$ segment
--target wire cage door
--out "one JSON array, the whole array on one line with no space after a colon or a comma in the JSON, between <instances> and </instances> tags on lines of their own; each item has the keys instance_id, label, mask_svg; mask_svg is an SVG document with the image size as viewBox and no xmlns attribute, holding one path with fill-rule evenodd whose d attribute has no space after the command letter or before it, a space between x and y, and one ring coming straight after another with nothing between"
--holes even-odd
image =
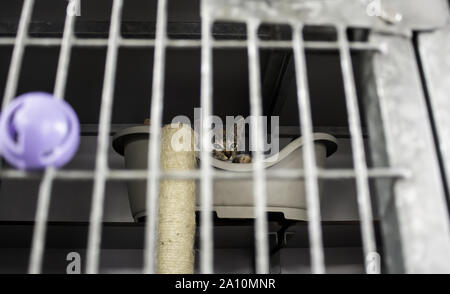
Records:
<instances>
[{"instance_id":1,"label":"wire cage door","mask_svg":"<svg viewBox=\"0 0 450 294\"><path fill-rule=\"evenodd\" d=\"M47 168L43 174L2 168L0 178L24 180L39 177L40 184L28 273L41 273L44 255L47 225L53 182L58 179L74 181L93 180L93 187L87 247L86 273L98 273L102 238L102 226L106 181L147 180L147 213L143 273L155 273L158 220L158 192L160 179L194 179L199 181L200 199L200 273L214 273L213 214L213 180L231 177L212 168L208 139L202 141L199 170L180 173L163 172L159 164L160 150L159 141L163 120L166 53L169 48L199 48L201 52L201 89L200 106L204 119L201 130L208 133L213 111L213 50L217 48L245 49L247 53L250 115L254 121L251 125L252 140L260 147L263 143L263 109L260 60L260 49L292 49L294 65L299 124L304 142L303 155L304 169L295 171L287 170L269 171L264 168L262 147L253 153L254 240L256 273L270 273L270 262L268 222L266 211L267 199L266 180L281 178L304 180L308 210L308 233L312 273L326 273L319 194L319 181L326 179L338 180L351 179L355 181L362 243L366 273L380 273L372 264L381 249L377 246L371 197L376 197L382 231L385 260L388 272L426 273L435 272L450 272L450 234L445 182L441 174L448 168L447 144L436 148L436 139L446 144L446 120L448 109L443 89L449 85L436 76L450 76L448 61L443 67L437 66L430 53L449 46L439 46L448 39L448 29L444 29L449 10L447 1L428 1L425 11L419 0L376 5L377 1L338 0L334 1L269 0L202 0L200 6L201 23L199 29L200 39L169 37L168 0L158 0L154 38L123 38L121 28L124 0L113 0L108 38L81 38L75 34L77 13L67 13L61 37L31 37L29 31L35 0L24 0L16 36L0 37L0 46L13 46L3 101L3 108L16 96L26 46L59 47L59 56L54 91L55 96L64 99L72 50L76 47L90 48L101 47L107 49L101 99L94 170L75 170ZM113 170L108 164L118 53L120 48L152 48L154 52L152 91L147 95L150 102L150 134L147 170ZM353 169L324 169L317 166L313 141L313 123L306 57L306 51L336 52L339 56L352 152ZM245 25L246 39L217 39L212 30L217 22L239 23ZM260 26L265 23L287 25L293 34L290 40L263 40L258 33ZM367 56L364 70L364 97L358 97L352 55L355 51ZM310 26L331 28L337 38L331 41L305 39L303 31ZM371 154L367 154L361 120L363 113L366 117ZM349 31L363 31L367 37L360 40L349 37ZM377 180L377 195L371 195L370 180ZM422 30L436 30L436 34L422 35ZM373 158L375 167L367 166L368 157ZM432 100L430 118L428 99Z\"/></svg>"}]
</instances>

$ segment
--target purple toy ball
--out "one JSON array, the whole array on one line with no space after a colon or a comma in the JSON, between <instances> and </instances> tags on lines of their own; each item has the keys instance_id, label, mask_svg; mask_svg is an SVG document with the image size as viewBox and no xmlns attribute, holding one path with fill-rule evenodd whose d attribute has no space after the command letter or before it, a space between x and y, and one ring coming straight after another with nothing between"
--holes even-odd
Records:
<instances>
[{"instance_id":1,"label":"purple toy ball","mask_svg":"<svg viewBox=\"0 0 450 294\"><path fill-rule=\"evenodd\" d=\"M47 167L60 167L69 162L77 150L79 143L79 139L80 125L76 114L69 104L61 100L55 99L51 94L40 92L33 92L19 96L6 106L0 117L0 151L4 158L12 165L20 169L41 169Z\"/></svg>"}]
</instances>

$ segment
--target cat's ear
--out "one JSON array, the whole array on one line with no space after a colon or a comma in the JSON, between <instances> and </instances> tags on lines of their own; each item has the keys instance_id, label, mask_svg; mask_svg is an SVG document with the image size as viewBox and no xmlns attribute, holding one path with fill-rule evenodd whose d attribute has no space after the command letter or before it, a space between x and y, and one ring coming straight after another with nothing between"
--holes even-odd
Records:
<instances>
[{"instance_id":1,"label":"cat's ear","mask_svg":"<svg viewBox=\"0 0 450 294\"><path fill-rule=\"evenodd\" d=\"M206 135L210 136L213 143L216 142L222 144L223 138L223 126L220 121L215 121L213 125L210 127L212 127L211 131ZM200 137L201 132L202 128L202 123L201 119L196 119L194 122L194 130L195 146L199 147L201 146Z\"/></svg>"},{"instance_id":2,"label":"cat's ear","mask_svg":"<svg viewBox=\"0 0 450 294\"><path fill-rule=\"evenodd\" d=\"M245 142L246 138L245 133L245 119L241 116L237 116L234 120L232 127L226 132L231 135L229 139L235 144L237 151L244 151L245 149Z\"/></svg>"}]
</instances>

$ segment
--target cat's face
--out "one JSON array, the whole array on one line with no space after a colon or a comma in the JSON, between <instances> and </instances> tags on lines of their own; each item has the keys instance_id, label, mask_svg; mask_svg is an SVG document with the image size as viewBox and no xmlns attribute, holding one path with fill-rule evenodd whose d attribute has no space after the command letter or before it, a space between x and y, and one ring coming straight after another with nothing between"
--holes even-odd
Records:
<instances>
[{"instance_id":1,"label":"cat's face","mask_svg":"<svg viewBox=\"0 0 450 294\"><path fill-rule=\"evenodd\" d=\"M214 157L220 160L225 161L233 161L238 151L238 144L237 127L238 126L234 125L234 129L225 130L227 129L218 130L213 138L213 148L212 153Z\"/></svg>"},{"instance_id":2,"label":"cat's face","mask_svg":"<svg viewBox=\"0 0 450 294\"><path fill-rule=\"evenodd\" d=\"M220 127L213 127L213 135L211 139L212 147L212 153L213 157L219 160L228 162L239 163L251 163L251 156L247 154L244 154L245 148L245 122L243 118L236 121L232 126L228 127L220 125ZM196 120L196 128L200 129L200 122ZM200 145L198 139L198 135L196 132L197 140L197 146Z\"/></svg>"}]
</instances>

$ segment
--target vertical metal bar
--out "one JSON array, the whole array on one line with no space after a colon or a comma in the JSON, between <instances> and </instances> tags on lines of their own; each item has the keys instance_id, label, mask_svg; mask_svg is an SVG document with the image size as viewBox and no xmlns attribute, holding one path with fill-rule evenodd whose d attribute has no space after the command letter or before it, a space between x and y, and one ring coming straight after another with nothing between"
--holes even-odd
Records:
<instances>
[{"instance_id":1,"label":"vertical metal bar","mask_svg":"<svg viewBox=\"0 0 450 294\"><path fill-rule=\"evenodd\" d=\"M341 65L344 85L347 108L353 158L353 162L356 174L357 199L361 224L363 246L363 250L366 258L370 254L376 252L376 245L373 224L373 220L371 203L369 191L368 174L363 141L358 103L352 63L349 44L347 38L345 26L337 26Z\"/></svg>"},{"instance_id":2,"label":"vertical metal bar","mask_svg":"<svg viewBox=\"0 0 450 294\"><path fill-rule=\"evenodd\" d=\"M25 0L23 6L17 34L14 47L10 66L6 86L2 107L3 108L13 99L16 93L17 89L18 81L22 63L25 46L25 42L28 37L28 28L31 20L34 3L34 0Z\"/></svg>"},{"instance_id":3,"label":"vertical metal bar","mask_svg":"<svg viewBox=\"0 0 450 294\"><path fill-rule=\"evenodd\" d=\"M211 126L212 104L212 91L213 86L212 77L212 47L211 43L212 35L212 22L205 2L203 0L202 5L202 47L201 51L202 57L201 62L201 106L202 110L201 138L201 231L200 238L201 242L200 253L201 262L200 267L202 273L207 274L213 273L213 232L212 228L213 216L212 212L213 206L213 190L211 158L211 144L209 134Z\"/></svg>"},{"instance_id":4,"label":"vertical metal bar","mask_svg":"<svg viewBox=\"0 0 450 294\"><path fill-rule=\"evenodd\" d=\"M308 227L310 239L310 248L312 264L312 273L319 274L324 274L325 270L321 223L320 202L318 184L318 176L313 138L313 125L311 115L311 111L307 73L306 64L306 60L303 36L303 25L294 24L293 37L293 47L295 63L298 103L301 131L304 144L303 149L303 159L305 171L305 182L308 212Z\"/></svg>"},{"instance_id":5,"label":"vertical metal bar","mask_svg":"<svg viewBox=\"0 0 450 294\"><path fill-rule=\"evenodd\" d=\"M96 160L93 197L91 210L88 240L87 257L86 273L93 274L98 272L99 266L101 240L103 211L104 198L106 179L108 171L107 155L108 155L110 127L113 103L114 85L117 65L118 45L120 38L120 33L121 13L123 5L123 0L114 0L111 19L111 24L109 34L105 72L100 113L100 119Z\"/></svg>"},{"instance_id":6,"label":"vertical metal bar","mask_svg":"<svg viewBox=\"0 0 450 294\"><path fill-rule=\"evenodd\" d=\"M70 61L71 55L71 48L73 39L74 31L75 17L67 12L65 23L62 42L61 46L61 50L59 58L55 86L54 91L54 95L57 99L59 98L63 99L64 98L67 81L67 78Z\"/></svg>"},{"instance_id":7,"label":"vertical metal bar","mask_svg":"<svg viewBox=\"0 0 450 294\"><path fill-rule=\"evenodd\" d=\"M52 186L55 175L55 169L51 167L45 170L44 177L40 185L33 237L29 269L29 274L40 274L42 267L42 261L44 252L46 231L51 195ZM74 17L69 14L66 14L65 24L61 49L59 59L54 92L55 99L63 99L66 83L68 69L70 60L71 46L71 42L73 35L74 21Z\"/></svg>"},{"instance_id":8,"label":"vertical metal bar","mask_svg":"<svg viewBox=\"0 0 450 294\"><path fill-rule=\"evenodd\" d=\"M266 210L266 188L263 147L263 141L264 135L262 125L262 107L259 51L257 31L259 24L258 20L254 19L247 20L248 40L249 75L250 91L250 102L251 124L250 129L253 146L253 189L255 208L255 236L256 258L256 269L257 273L262 274L269 272L268 244L268 226Z\"/></svg>"},{"instance_id":9,"label":"vertical metal bar","mask_svg":"<svg viewBox=\"0 0 450 294\"><path fill-rule=\"evenodd\" d=\"M165 68L165 58L167 38L167 0L159 0L157 10L157 23L154 58L153 77L152 92L150 137L148 159L147 192L146 199L147 220L145 234L145 242L144 273L150 274L155 272L158 217L158 197L160 173L160 141L163 107L164 82Z\"/></svg>"},{"instance_id":10,"label":"vertical metal bar","mask_svg":"<svg viewBox=\"0 0 450 294\"><path fill-rule=\"evenodd\" d=\"M39 193L38 198L37 210L35 218L35 222L33 236L30 261L28 272L31 274L40 274L42 267L42 263L45 245L46 227L47 222L50 203L51 194L52 186L55 174L55 168L48 168L45 173L44 177L40 185Z\"/></svg>"}]
</instances>

